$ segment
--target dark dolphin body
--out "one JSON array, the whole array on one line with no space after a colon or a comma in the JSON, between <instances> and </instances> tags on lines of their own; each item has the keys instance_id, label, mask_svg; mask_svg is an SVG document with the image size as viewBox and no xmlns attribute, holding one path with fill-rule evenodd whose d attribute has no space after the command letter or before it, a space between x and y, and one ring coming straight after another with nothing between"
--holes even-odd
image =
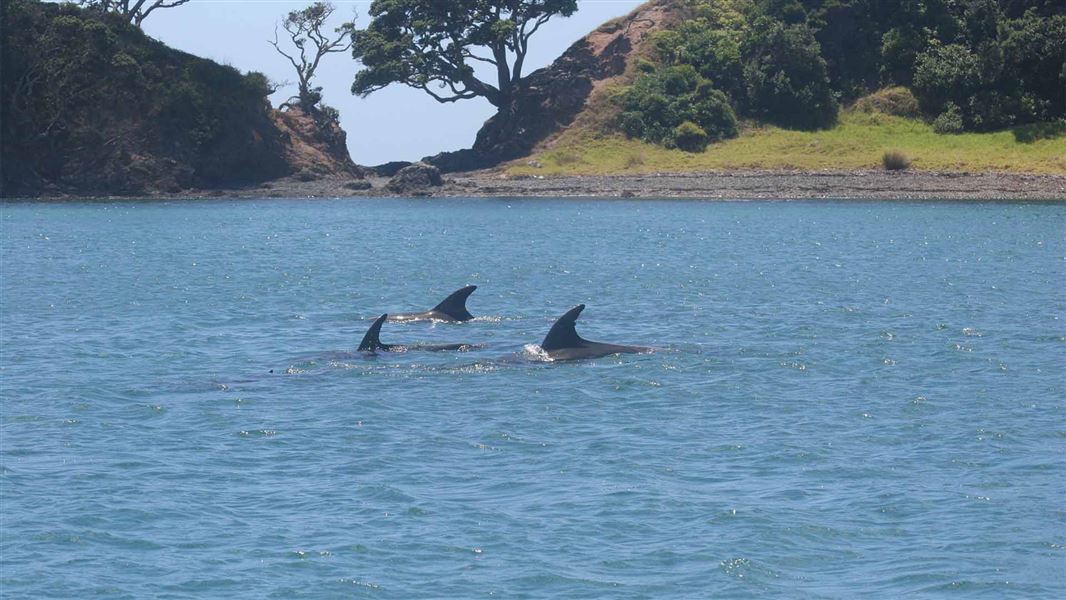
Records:
<instances>
[{"instance_id":1,"label":"dark dolphin body","mask_svg":"<svg viewBox=\"0 0 1066 600\"><path fill-rule=\"evenodd\" d=\"M554 360L570 360L596 358L621 353L641 353L652 352L652 348L594 342L583 339L576 333L576 321L586 305L582 304L571 309L556 321L541 344L541 348Z\"/></svg>"},{"instance_id":2,"label":"dark dolphin body","mask_svg":"<svg viewBox=\"0 0 1066 600\"><path fill-rule=\"evenodd\" d=\"M358 351L363 352L374 352L378 351L395 352L403 352L416 350L429 351L464 350L473 347L469 344L385 344L380 341L379 336L382 325L388 318L388 314L382 314L370 327L359 346Z\"/></svg>"},{"instance_id":3,"label":"dark dolphin body","mask_svg":"<svg viewBox=\"0 0 1066 600\"><path fill-rule=\"evenodd\" d=\"M391 315L387 320L392 321L409 321L430 320L455 323L468 321L473 318L466 308L466 300L478 287L474 285L469 285L454 292L433 308L428 311L413 313L400 313Z\"/></svg>"}]
</instances>

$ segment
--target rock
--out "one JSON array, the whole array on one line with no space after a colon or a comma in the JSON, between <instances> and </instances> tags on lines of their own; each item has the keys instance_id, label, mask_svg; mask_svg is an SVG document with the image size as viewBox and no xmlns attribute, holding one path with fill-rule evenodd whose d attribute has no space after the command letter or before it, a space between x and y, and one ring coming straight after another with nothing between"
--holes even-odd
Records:
<instances>
[{"instance_id":1,"label":"rock","mask_svg":"<svg viewBox=\"0 0 1066 600\"><path fill-rule=\"evenodd\" d=\"M343 187L348 190L359 191L367 190L372 188L372 184L368 181L364 179L359 180L354 180L343 184Z\"/></svg>"},{"instance_id":2,"label":"rock","mask_svg":"<svg viewBox=\"0 0 1066 600\"><path fill-rule=\"evenodd\" d=\"M411 165L412 163L408 161L392 161L368 168L371 170L378 176L383 177L391 177L404 168Z\"/></svg>"},{"instance_id":3,"label":"rock","mask_svg":"<svg viewBox=\"0 0 1066 600\"><path fill-rule=\"evenodd\" d=\"M486 156L472 149L464 149L456 151L442 152L435 155L423 158L421 162L435 166L444 173L471 171L495 165L500 162L496 157Z\"/></svg>"},{"instance_id":4,"label":"rock","mask_svg":"<svg viewBox=\"0 0 1066 600\"><path fill-rule=\"evenodd\" d=\"M429 188L436 187L443 185L443 181L440 170L435 166L420 162L400 169L385 186L389 191L399 194L429 194Z\"/></svg>"},{"instance_id":5,"label":"rock","mask_svg":"<svg viewBox=\"0 0 1066 600\"><path fill-rule=\"evenodd\" d=\"M538 160L534 159L527 162L527 166L534 168L542 168L542 163Z\"/></svg>"}]
</instances>

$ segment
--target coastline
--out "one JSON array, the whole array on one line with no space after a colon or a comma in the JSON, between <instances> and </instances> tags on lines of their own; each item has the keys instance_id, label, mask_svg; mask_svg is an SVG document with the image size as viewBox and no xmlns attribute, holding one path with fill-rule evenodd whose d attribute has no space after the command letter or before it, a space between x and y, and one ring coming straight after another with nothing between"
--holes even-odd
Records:
<instances>
[{"instance_id":1,"label":"coastline","mask_svg":"<svg viewBox=\"0 0 1066 600\"><path fill-rule=\"evenodd\" d=\"M413 196L432 198L461 197L571 197L732 200L947 200L1066 201L1066 175L865 170L855 171L747 170L743 171L592 176L513 176L498 169L445 175L444 186L426 188ZM390 180L384 177L369 177L370 189L352 189L352 179L324 178L309 181L287 178L241 187L105 197L111 199L209 199L380 197L409 197L413 195L390 192L384 185ZM106 198L99 195L55 193L25 198L7 198L3 200L60 201Z\"/></svg>"}]
</instances>

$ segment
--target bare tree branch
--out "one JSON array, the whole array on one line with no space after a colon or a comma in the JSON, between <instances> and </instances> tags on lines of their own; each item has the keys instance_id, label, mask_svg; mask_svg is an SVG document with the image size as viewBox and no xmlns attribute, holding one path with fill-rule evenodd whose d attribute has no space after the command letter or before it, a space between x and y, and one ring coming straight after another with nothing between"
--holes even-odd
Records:
<instances>
[{"instance_id":1,"label":"bare tree branch","mask_svg":"<svg viewBox=\"0 0 1066 600\"><path fill-rule=\"evenodd\" d=\"M320 88L314 88L311 83L322 59L329 54L346 52L351 48L354 25L352 21L347 21L334 28L332 37L325 29L327 20L334 14L336 7L330 2L316 2L301 10L289 12L281 24L290 37L291 43L299 52L298 57L282 49L276 26L274 41L267 41L293 65L298 77L298 104L305 111L314 112L321 98Z\"/></svg>"}]
</instances>

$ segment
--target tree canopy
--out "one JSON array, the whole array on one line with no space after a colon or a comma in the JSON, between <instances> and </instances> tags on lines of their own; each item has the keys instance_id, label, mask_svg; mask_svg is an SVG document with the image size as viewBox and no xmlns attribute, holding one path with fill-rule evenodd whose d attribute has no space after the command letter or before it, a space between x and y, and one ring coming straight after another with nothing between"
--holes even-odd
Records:
<instances>
[{"instance_id":1,"label":"tree canopy","mask_svg":"<svg viewBox=\"0 0 1066 600\"><path fill-rule=\"evenodd\" d=\"M657 64L649 63L622 95L618 126L630 136L669 144L677 142L671 128L688 119L712 135L712 128L680 110L694 102L688 91L650 85L679 72L678 67L692 67L701 78L700 89L722 91L738 116L790 128L813 129L834 125L840 105L887 86L905 86L922 114L938 132L985 131L1066 117L1066 8L1060 0L760 0L686 0L687 18L666 30L655 33L652 41Z\"/></svg>"},{"instance_id":2,"label":"tree canopy","mask_svg":"<svg viewBox=\"0 0 1066 600\"><path fill-rule=\"evenodd\" d=\"M353 41L353 57L361 62L364 68L356 74L351 92L364 97L393 83L398 83L422 90L441 103L483 97L501 110L508 108L523 83L523 69L531 37L549 20L556 15L569 16L577 10L577 0L375 0L370 9L371 22L366 30L354 32ZM478 78L474 67L479 63L489 66L495 77Z\"/></svg>"}]
</instances>

